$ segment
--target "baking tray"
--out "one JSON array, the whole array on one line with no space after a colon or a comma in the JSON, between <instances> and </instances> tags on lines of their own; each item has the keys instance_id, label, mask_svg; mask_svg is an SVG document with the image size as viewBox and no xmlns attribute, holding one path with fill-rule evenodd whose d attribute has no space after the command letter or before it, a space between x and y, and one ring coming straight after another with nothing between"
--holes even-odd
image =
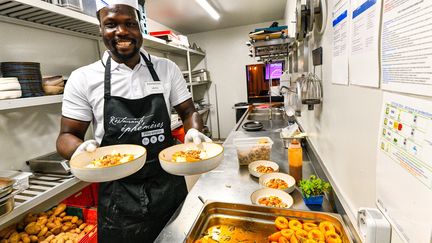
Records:
<instances>
[{"instance_id":1,"label":"baking tray","mask_svg":"<svg viewBox=\"0 0 432 243\"><path fill-rule=\"evenodd\" d=\"M352 239L349 236L347 228L344 224L340 215L336 214L320 212L273 208L253 205L238 204L219 202L206 202L186 238L185 243L193 243L204 235L208 228L218 224L228 224L243 228L257 233L257 238L253 239L256 243L262 242L268 243L268 236L277 231L274 225L274 221L277 216L283 216L292 219L298 219L309 222L331 221L337 229L339 229L343 243L353 243Z\"/></svg>"}]
</instances>

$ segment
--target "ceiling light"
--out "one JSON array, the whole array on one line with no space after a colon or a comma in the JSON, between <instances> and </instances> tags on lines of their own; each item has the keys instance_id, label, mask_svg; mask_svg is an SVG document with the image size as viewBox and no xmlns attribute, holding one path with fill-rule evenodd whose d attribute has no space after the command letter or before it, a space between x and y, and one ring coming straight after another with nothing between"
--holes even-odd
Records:
<instances>
[{"instance_id":1,"label":"ceiling light","mask_svg":"<svg viewBox=\"0 0 432 243\"><path fill-rule=\"evenodd\" d=\"M209 4L207 0L196 0L204 10L206 10L210 16L216 20L218 20L220 17L219 13Z\"/></svg>"}]
</instances>

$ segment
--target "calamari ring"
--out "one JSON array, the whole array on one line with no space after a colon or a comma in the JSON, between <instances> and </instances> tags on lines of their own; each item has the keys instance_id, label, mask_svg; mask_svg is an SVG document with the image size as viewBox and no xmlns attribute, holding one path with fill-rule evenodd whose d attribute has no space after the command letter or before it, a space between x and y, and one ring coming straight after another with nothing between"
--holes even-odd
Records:
<instances>
[{"instance_id":1,"label":"calamari ring","mask_svg":"<svg viewBox=\"0 0 432 243\"><path fill-rule=\"evenodd\" d=\"M306 239L308 240L304 241L304 243L316 243L318 242L312 239Z\"/></svg>"},{"instance_id":2,"label":"calamari ring","mask_svg":"<svg viewBox=\"0 0 432 243\"><path fill-rule=\"evenodd\" d=\"M310 231L314 229L318 229L318 225L314 223L303 223L303 229L309 232Z\"/></svg>"},{"instance_id":3,"label":"calamari ring","mask_svg":"<svg viewBox=\"0 0 432 243\"><path fill-rule=\"evenodd\" d=\"M326 242L329 243L342 243L342 241L340 237L337 233L331 231L327 231L325 234Z\"/></svg>"},{"instance_id":4,"label":"calamari ring","mask_svg":"<svg viewBox=\"0 0 432 243\"><path fill-rule=\"evenodd\" d=\"M278 241L279 239L282 235L280 231L279 231L277 232L276 232L272 234L269 236L268 235L268 240L271 241Z\"/></svg>"},{"instance_id":5,"label":"calamari ring","mask_svg":"<svg viewBox=\"0 0 432 243\"><path fill-rule=\"evenodd\" d=\"M301 241L306 241L304 240L308 239L308 232L302 229L297 230L295 232L295 236Z\"/></svg>"},{"instance_id":6,"label":"calamari ring","mask_svg":"<svg viewBox=\"0 0 432 243\"><path fill-rule=\"evenodd\" d=\"M283 236L281 236L278 241L278 243L290 243L288 239L289 238L287 238Z\"/></svg>"},{"instance_id":7,"label":"calamari ring","mask_svg":"<svg viewBox=\"0 0 432 243\"><path fill-rule=\"evenodd\" d=\"M283 229L279 232L281 232L282 236L288 239L292 239L290 238L294 235L295 231L292 229Z\"/></svg>"},{"instance_id":8,"label":"calamari ring","mask_svg":"<svg viewBox=\"0 0 432 243\"><path fill-rule=\"evenodd\" d=\"M275 225L278 230L287 229L289 227L289 223L287 219L284 217L280 217L280 216L275 219Z\"/></svg>"},{"instance_id":9,"label":"calamari ring","mask_svg":"<svg viewBox=\"0 0 432 243\"><path fill-rule=\"evenodd\" d=\"M297 236L293 235L290 240L290 243L299 243L299 242L296 237Z\"/></svg>"},{"instance_id":10,"label":"calamari ring","mask_svg":"<svg viewBox=\"0 0 432 243\"><path fill-rule=\"evenodd\" d=\"M333 224L331 222L327 221L322 221L319 225L319 229L324 233L329 232L327 231L335 232L335 228Z\"/></svg>"},{"instance_id":11,"label":"calamari ring","mask_svg":"<svg viewBox=\"0 0 432 243\"><path fill-rule=\"evenodd\" d=\"M293 219L294 220L290 220L289 223L289 228L294 230L296 231L304 228L303 227L303 226L301 222L297 220Z\"/></svg>"},{"instance_id":12,"label":"calamari ring","mask_svg":"<svg viewBox=\"0 0 432 243\"><path fill-rule=\"evenodd\" d=\"M324 235L321 231L317 229L315 229L311 230L308 234L308 238L311 239L315 240L316 241L323 241L325 239Z\"/></svg>"}]
</instances>

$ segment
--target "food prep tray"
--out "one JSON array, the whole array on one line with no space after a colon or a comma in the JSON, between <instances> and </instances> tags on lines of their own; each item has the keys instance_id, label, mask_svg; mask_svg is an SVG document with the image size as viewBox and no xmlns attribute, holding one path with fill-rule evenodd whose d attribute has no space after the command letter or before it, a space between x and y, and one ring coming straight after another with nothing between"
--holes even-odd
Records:
<instances>
[{"instance_id":1,"label":"food prep tray","mask_svg":"<svg viewBox=\"0 0 432 243\"><path fill-rule=\"evenodd\" d=\"M267 237L276 231L274 221L277 216L283 216L290 219L297 219L308 222L313 221L317 222L324 221L331 221L340 232L343 243L352 243L353 241L349 236L347 228L339 215L335 214L321 212L274 208L251 205L216 202L206 202L186 238L185 243L193 243L204 235L208 228L220 224L233 225L237 227L241 227L249 231L252 231L256 233L256 238L253 238L254 242L269 242Z\"/></svg>"}]
</instances>

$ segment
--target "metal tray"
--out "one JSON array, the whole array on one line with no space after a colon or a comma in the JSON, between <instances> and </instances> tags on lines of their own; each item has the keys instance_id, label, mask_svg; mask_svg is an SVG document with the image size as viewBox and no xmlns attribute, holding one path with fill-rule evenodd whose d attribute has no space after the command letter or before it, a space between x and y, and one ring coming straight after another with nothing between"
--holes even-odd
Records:
<instances>
[{"instance_id":1,"label":"metal tray","mask_svg":"<svg viewBox=\"0 0 432 243\"><path fill-rule=\"evenodd\" d=\"M312 222L329 221L333 223L340 232L343 243L352 243L353 241L349 236L347 228L344 224L341 217L335 214L311 211L306 211L287 209L281 209L251 205L216 202L206 202L201 211L199 216L194 223L190 231L186 237L185 243L192 243L202 237L209 227L219 224L226 224L233 225L257 232L258 232L262 239L252 239L256 242L268 242L267 236L275 232L274 220L278 216L283 216L292 219L299 219L305 221Z\"/></svg>"}]
</instances>

